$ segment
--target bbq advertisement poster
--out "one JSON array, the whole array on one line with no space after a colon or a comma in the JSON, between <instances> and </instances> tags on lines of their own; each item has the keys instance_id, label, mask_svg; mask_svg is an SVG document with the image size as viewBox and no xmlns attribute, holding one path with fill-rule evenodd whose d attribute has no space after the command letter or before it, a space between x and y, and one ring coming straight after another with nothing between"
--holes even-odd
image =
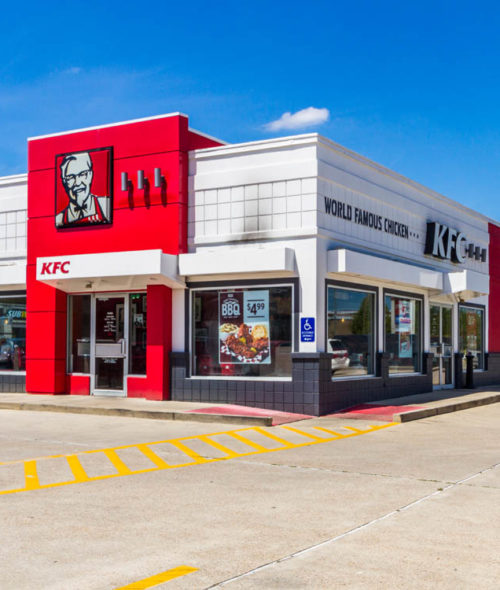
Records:
<instances>
[{"instance_id":1,"label":"bbq advertisement poster","mask_svg":"<svg viewBox=\"0 0 500 590\"><path fill-rule=\"evenodd\" d=\"M269 290L256 290L254 291L241 291L219 292L219 364L271 364L270 345L269 306Z\"/></svg>"}]
</instances>

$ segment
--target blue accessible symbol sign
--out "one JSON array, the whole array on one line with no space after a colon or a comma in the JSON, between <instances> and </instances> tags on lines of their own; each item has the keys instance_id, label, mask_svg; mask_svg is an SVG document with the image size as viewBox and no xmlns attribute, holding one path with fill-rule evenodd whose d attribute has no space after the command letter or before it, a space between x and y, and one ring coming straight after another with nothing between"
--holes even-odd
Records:
<instances>
[{"instance_id":1,"label":"blue accessible symbol sign","mask_svg":"<svg viewBox=\"0 0 500 590\"><path fill-rule=\"evenodd\" d=\"M304 317L306 318L301 318L300 322L301 334L301 342L315 342L315 318L311 317Z\"/></svg>"}]
</instances>

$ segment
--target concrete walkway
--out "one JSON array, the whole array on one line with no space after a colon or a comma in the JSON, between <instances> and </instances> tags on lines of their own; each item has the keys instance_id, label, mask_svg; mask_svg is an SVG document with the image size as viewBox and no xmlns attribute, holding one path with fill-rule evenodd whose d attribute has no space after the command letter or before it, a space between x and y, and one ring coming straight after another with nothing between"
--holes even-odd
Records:
<instances>
[{"instance_id":1,"label":"concrete walkway","mask_svg":"<svg viewBox=\"0 0 500 590\"><path fill-rule=\"evenodd\" d=\"M368 403L343 410L331 415L345 418L405 422L421 419L440 414L449 413L489 404L500 402L500 386L489 386L473 390L467 389L453 389L439 390L417 395L405 396Z\"/></svg>"},{"instance_id":2,"label":"concrete walkway","mask_svg":"<svg viewBox=\"0 0 500 590\"><path fill-rule=\"evenodd\" d=\"M132 398L58 395L38 395L18 393L0 393L0 409L59 412L98 415L106 415L163 420L177 420L203 422L220 422L267 426L277 425L312 418L311 416L250 407L216 403L169 401L154 401ZM405 422L493 403L500 401L500 386L470 390L443 390L417 395L394 398L365 404L334 413L329 416L345 419L357 419Z\"/></svg>"}]
</instances>

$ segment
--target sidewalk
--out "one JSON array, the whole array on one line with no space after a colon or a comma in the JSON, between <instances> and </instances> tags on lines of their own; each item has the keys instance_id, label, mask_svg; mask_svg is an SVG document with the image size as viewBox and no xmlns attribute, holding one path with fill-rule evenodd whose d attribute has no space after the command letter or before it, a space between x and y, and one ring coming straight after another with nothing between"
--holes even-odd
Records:
<instances>
[{"instance_id":1,"label":"sidewalk","mask_svg":"<svg viewBox=\"0 0 500 590\"><path fill-rule=\"evenodd\" d=\"M489 386L473 390L467 389L453 389L439 390L419 395L405 396L368 403L346 409L330 415L330 417L341 417L353 419L378 420L400 422L407 422L421 419L436 415L459 411L479 406L500 402L500 386Z\"/></svg>"},{"instance_id":2,"label":"sidewalk","mask_svg":"<svg viewBox=\"0 0 500 590\"><path fill-rule=\"evenodd\" d=\"M154 401L132 398L60 395L38 395L18 393L0 393L0 409L59 412L168 420L178 420L204 422L220 422L258 426L273 426L317 417L252 407L216 403L169 401ZM468 390L441 390L418 395L401 397L363 404L330 414L328 418L354 419L405 422L426 418L432 416L500 402L500 386Z\"/></svg>"}]
</instances>

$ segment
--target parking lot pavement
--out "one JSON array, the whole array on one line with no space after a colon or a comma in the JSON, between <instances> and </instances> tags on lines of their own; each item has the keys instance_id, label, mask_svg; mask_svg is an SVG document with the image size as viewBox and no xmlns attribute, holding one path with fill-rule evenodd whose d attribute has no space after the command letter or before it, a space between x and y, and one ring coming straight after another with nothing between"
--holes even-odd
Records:
<instances>
[{"instance_id":1,"label":"parking lot pavement","mask_svg":"<svg viewBox=\"0 0 500 590\"><path fill-rule=\"evenodd\" d=\"M161 422L138 419L1 411L0 462L16 462L26 481L35 474L40 485L63 473L41 456L62 455L64 476L88 476L80 485L53 486L0 496L2 571L2 589L116 589L185 565L193 571L155 587L191 589L215 587L240 588L467 588L473 585L496 589L500 574L498 529L500 498L498 425L500 410L498 404L394 426L328 419L319 419L263 430L289 443L283 444L252 428L241 431L232 425ZM171 466L185 451L168 441L184 442L194 454L188 468L143 468L144 460L152 460L140 445L145 445ZM236 455L220 460L225 451L206 440L232 450ZM114 473L120 476L90 480L90 476ZM263 452L244 441L253 443L277 451ZM331 436L331 440L317 441L299 432L319 437ZM67 455L79 458L71 469ZM317 429L339 432L341 438ZM351 429L367 429L362 435Z\"/></svg>"},{"instance_id":2,"label":"parking lot pavement","mask_svg":"<svg viewBox=\"0 0 500 590\"><path fill-rule=\"evenodd\" d=\"M301 428L292 426L281 426L273 430L257 427L246 427L233 430L224 430L206 434L198 434L161 440L65 453L60 453L0 462L0 496L10 494L92 482L108 479L171 469L180 469L205 464L299 448L336 441L363 435L389 427L395 424L367 425L361 428L339 424L335 430L320 426L308 427L301 424Z\"/></svg>"}]
</instances>

